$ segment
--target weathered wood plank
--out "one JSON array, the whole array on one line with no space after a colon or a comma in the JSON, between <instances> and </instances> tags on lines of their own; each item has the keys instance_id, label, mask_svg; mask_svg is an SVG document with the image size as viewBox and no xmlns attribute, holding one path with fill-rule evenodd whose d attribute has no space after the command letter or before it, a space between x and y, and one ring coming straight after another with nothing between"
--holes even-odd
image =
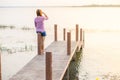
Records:
<instances>
[{"instance_id":1,"label":"weathered wood plank","mask_svg":"<svg viewBox=\"0 0 120 80\"><path fill-rule=\"evenodd\" d=\"M72 58L75 51L79 44L78 42L72 42L71 44L72 48L71 46L72 51L71 49L72 52L71 55L68 56L67 53L67 48L66 50L67 46L66 41L56 41L58 42L54 41L56 42L50 43L52 44L48 46L45 50L47 52L52 52L52 59L53 57L52 62L53 60L52 64L53 62L52 67L52 74L53 72L52 77L53 79L51 80L62 80L62 79L69 64ZM45 80L45 54L43 55L38 55L36 56L25 66L17 73L11 78L8 80Z\"/></svg>"}]
</instances>

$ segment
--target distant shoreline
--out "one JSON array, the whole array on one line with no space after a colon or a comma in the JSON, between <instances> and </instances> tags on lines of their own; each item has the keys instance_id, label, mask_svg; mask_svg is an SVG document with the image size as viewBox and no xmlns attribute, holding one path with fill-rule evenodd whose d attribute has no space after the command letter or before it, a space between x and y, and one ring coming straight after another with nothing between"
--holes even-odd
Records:
<instances>
[{"instance_id":1,"label":"distant shoreline","mask_svg":"<svg viewBox=\"0 0 120 80\"><path fill-rule=\"evenodd\" d=\"M32 8L45 7L120 7L120 5L110 5L112 4L108 5L99 5L93 4L91 5L87 5L75 6L67 5L69 6L0 6L0 8Z\"/></svg>"}]
</instances>

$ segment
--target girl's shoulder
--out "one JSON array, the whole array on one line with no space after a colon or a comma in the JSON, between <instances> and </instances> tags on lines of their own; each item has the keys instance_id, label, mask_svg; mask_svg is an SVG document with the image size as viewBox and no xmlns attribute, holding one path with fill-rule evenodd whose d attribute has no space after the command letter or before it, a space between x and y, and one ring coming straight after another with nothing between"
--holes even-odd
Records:
<instances>
[{"instance_id":1,"label":"girl's shoulder","mask_svg":"<svg viewBox=\"0 0 120 80\"><path fill-rule=\"evenodd\" d=\"M36 21L44 21L45 18L42 16L38 16L33 20Z\"/></svg>"}]
</instances>

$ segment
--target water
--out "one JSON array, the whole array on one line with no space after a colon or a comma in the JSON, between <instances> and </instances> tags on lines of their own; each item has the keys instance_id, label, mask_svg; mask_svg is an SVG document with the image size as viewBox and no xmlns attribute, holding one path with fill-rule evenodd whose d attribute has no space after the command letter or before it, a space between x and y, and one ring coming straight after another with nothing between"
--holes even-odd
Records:
<instances>
[{"instance_id":1,"label":"water","mask_svg":"<svg viewBox=\"0 0 120 80\"><path fill-rule=\"evenodd\" d=\"M120 54L119 51L120 49L119 44L120 46L119 40L120 42L120 32L95 32L91 33L86 33L85 47L83 51L82 62L81 60L80 67L80 80L94 80L98 77L101 80L120 80L120 63L119 65L120 57L119 59Z\"/></svg>"},{"instance_id":2,"label":"water","mask_svg":"<svg viewBox=\"0 0 120 80\"><path fill-rule=\"evenodd\" d=\"M48 15L49 19L50 20L46 21L46 27L52 27L53 24L59 24L60 27L74 27L75 24L80 24L80 27L88 28L103 29L120 29L120 23L119 25L120 18L119 13L120 15L120 8L118 7L114 8L116 7L85 7L40 7L40 9L41 9ZM32 28L34 27L34 23L33 21L36 16L36 12L35 14L37 8L0 8L0 15L1 21L0 19L0 24L7 25L14 25L22 27L25 26L32 27Z\"/></svg>"},{"instance_id":3,"label":"water","mask_svg":"<svg viewBox=\"0 0 120 80\"><path fill-rule=\"evenodd\" d=\"M83 53L80 64L79 77L80 80L94 80L98 77L101 80L119 80L120 76L120 69L119 60L120 62L119 56L120 56L119 52L120 48L119 49L120 34L119 29L120 31L120 23L119 25L120 18L119 13L120 15L120 9L119 7L115 8L109 7L111 8L99 8L95 7L91 8L87 7L88 8L82 7L39 7L49 16L49 20L45 22L46 27L47 35L45 43L45 47L47 47L53 40L53 28L54 24L58 24L58 28L59 34L58 32L59 38L57 39L62 40L62 34L61 36L62 28L65 27L69 29L73 29L75 28L75 24L79 24L80 26L81 27L85 29L85 46L83 52ZM37 54L37 37L35 32L34 23L34 18L36 17L35 10L38 8L0 8L0 25L14 26L16 27L12 29L8 27L4 29L0 27L0 48L2 55L2 75L3 80L7 80L24 66L31 59ZM27 29L29 30L23 30L23 28Z\"/></svg>"}]
</instances>

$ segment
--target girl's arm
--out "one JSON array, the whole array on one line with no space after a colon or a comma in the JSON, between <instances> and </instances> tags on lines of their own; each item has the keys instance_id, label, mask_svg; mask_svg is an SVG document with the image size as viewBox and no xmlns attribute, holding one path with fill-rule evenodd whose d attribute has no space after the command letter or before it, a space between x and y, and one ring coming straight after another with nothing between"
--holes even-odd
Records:
<instances>
[{"instance_id":1,"label":"girl's arm","mask_svg":"<svg viewBox=\"0 0 120 80\"><path fill-rule=\"evenodd\" d=\"M43 11L42 13L44 14L46 21L48 18L48 17Z\"/></svg>"}]
</instances>

